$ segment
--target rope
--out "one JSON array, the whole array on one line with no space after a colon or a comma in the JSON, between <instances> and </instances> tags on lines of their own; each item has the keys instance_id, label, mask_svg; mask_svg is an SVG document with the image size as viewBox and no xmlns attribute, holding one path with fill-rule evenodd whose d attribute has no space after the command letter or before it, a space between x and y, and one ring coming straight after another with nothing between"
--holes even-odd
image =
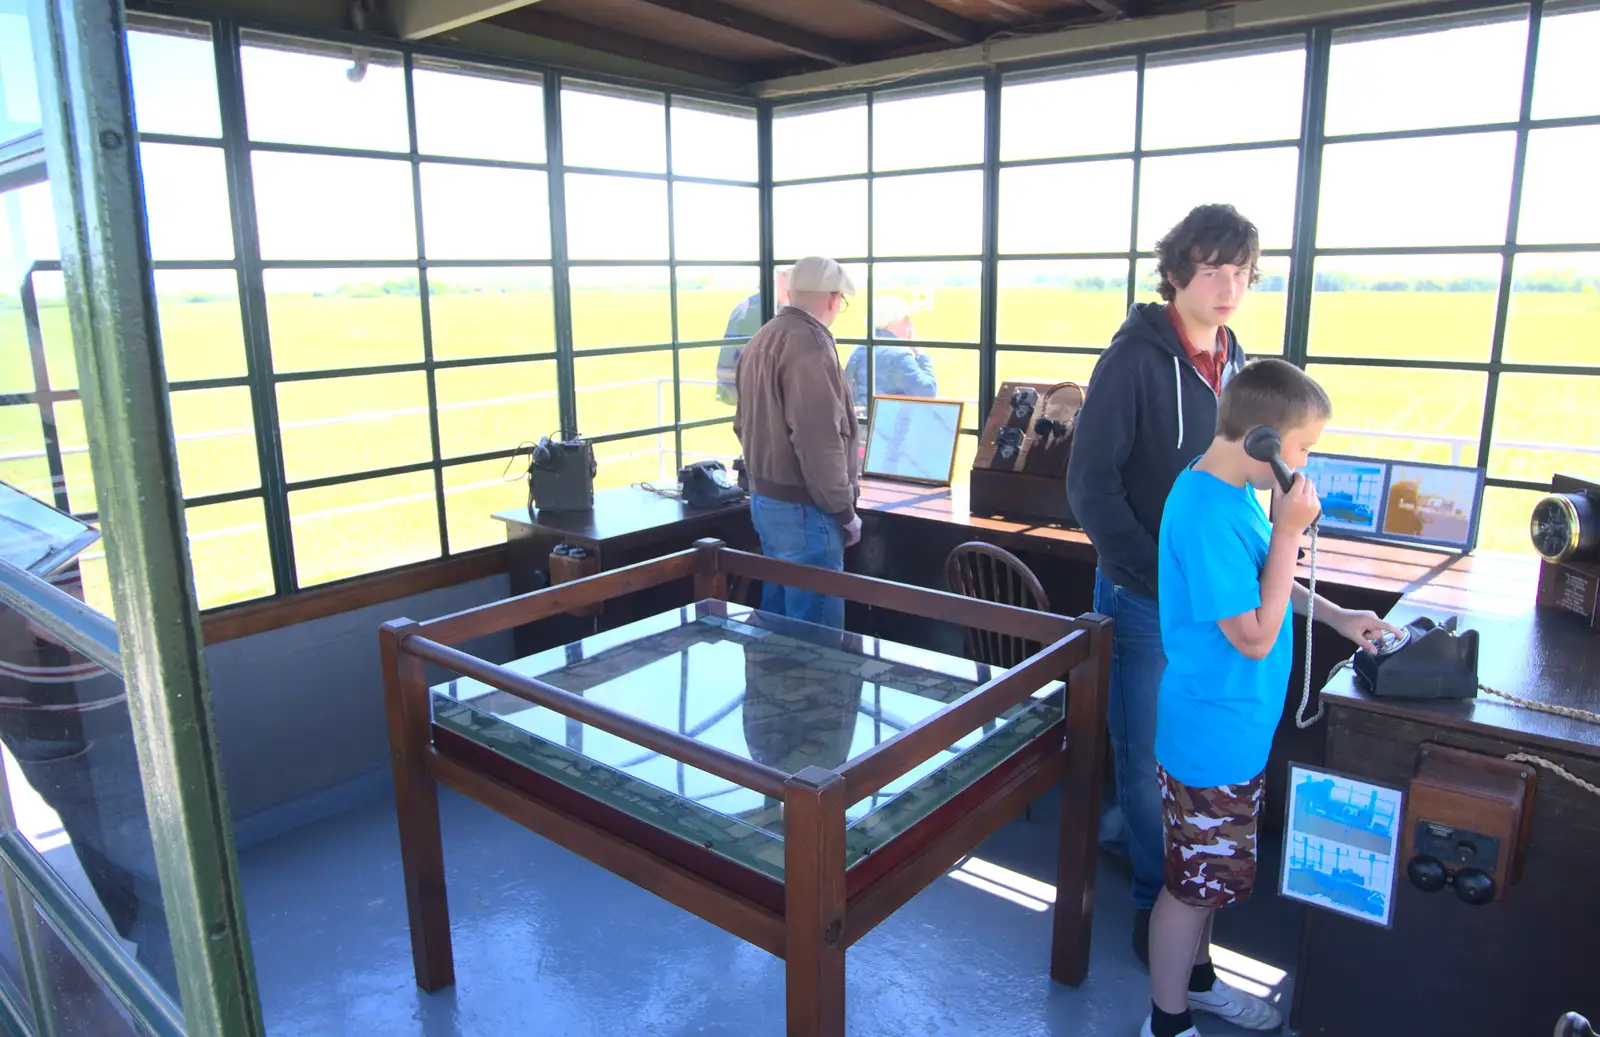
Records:
<instances>
[{"instance_id":1,"label":"rope","mask_svg":"<svg viewBox=\"0 0 1600 1037\"><path fill-rule=\"evenodd\" d=\"M1477 688L1482 691L1528 709L1571 718L1577 720L1594 723L1600 723L1600 714L1593 713L1576 708L1539 702L1501 691L1480 683Z\"/></svg>"},{"instance_id":2,"label":"rope","mask_svg":"<svg viewBox=\"0 0 1600 1037\"><path fill-rule=\"evenodd\" d=\"M1566 780L1594 795L1600 796L1600 787L1585 780L1575 775L1563 767L1549 760L1539 756L1523 753L1512 753L1505 757L1508 761L1531 763L1547 768Z\"/></svg>"}]
</instances>

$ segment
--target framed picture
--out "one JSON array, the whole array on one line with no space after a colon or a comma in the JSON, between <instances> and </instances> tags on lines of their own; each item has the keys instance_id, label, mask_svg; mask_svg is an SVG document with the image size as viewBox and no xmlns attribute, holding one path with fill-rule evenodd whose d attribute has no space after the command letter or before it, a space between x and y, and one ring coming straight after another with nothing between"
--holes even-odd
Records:
<instances>
[{"instance_id":1,"label":"framed picture","mask_svg":"<svg viewBox=\"0 0 1600 1037\"><path fill-rule=\"evenodd\" d=\"M1284 857L1280 871L1279 895L1386 928L1391 927L1404 800L1403 792L1312 766L1289 762L1290 788L1284 832Z\"/></svg>"},{"instance_id":2,"label":"framed picture","mask_svg":"<svg viewBox=\"0 0 1600 1037\"><path fill-rule=\"evenodd\" d=\"M17 568L42 578L66 563L100 537L99 530L0 481L0 556Z\"/></svg>"},{"instance_id":3,"label":"framed picture","mask_svg":"<svg viewBox=\"0 0 1600 1037\"><path fill-rule=\"evenodd\" d=\"M1389 540L1466 551L1475 547L1486 474L1482 468L1315 453L1310 456L1304 470L1317 489L1324 513L1318 527L1323 533L1356 539Z\"/></svg>"},{"instance_id":4,"label":"framed picture","mask_svg":"<svg viewBox=\"0 0 1600 1037\"><path fill-rule=\"evenodd\" d=\"M964 410L964 401L944 398L881 395L873 397L862 474L931 485L950 485Z\"/></svg>"}]
</instances>

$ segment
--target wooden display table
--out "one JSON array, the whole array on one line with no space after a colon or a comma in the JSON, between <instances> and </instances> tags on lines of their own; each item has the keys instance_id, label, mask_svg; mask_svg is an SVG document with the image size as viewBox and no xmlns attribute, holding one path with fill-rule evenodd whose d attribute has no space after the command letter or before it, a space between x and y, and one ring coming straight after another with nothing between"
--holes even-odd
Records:
<instances>
[{"instance_id":1,"label":"wooden display table","mask_svg":"<svg viewBox=\"0 0 1600 1037\"><path fill-rule=\"evenodd\" d=\"M845 951L1056 782L1064 782L1050 975L1075 986L1087 975L1103 762L1110 622L1098 616L1068 618L764 558L703 540L693 549L426 622L392 621L381 629L394 774L416 980L428 992L454 981L435 782L448 786L786 961L788 1033L800 1037L843 1037ZM767 580L884 609L1021 636L1042 647L1010 670L763 613L725 601L730 577ZM689 579L694 595L674 609L559 648L498 663L449 647L595 603ZM462 676L429 689L425 662Z\"/></svg>"}]
</instances>

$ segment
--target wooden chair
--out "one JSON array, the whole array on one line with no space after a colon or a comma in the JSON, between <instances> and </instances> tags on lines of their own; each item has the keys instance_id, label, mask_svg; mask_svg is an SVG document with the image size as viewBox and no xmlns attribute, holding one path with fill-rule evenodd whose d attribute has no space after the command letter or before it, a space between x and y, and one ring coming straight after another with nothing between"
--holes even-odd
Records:
<instances>
[{"instance_id":1,"label":"wooden chair","mask_svg":"<svg viewBox=\"0 0 1600 1037\"><path fill-rule=\"evenodd\" d=\"M988 543L973 541L961 544L952 550L945 560L945 580L949 590L968 597L1040 611L1049 611L1048 598L1040 582L1028 566L1010 552ZM1004 668L1015 666L1039 649L1040 645L1013 636L967 628L964 639L967 656L976 661Z\"/></svg>"}]
</instances>

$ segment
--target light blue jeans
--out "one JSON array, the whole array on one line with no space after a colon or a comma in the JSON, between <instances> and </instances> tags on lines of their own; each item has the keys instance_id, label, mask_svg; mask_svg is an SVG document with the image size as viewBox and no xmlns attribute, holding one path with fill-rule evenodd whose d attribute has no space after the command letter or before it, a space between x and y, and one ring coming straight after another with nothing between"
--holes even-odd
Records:
<instances>
[{"instance_id":1,"label":"light blue jeans","mask_svg":"<svg viewBox=\"0 0 1600 1037\"><path fill-rule=\"evenodd\" d=\"M1165 847L1160 790L1154 750L1159 686L1166 665L1156 600L1116 585L1097 569L1094 597L1094 610L1115 620L1108 704L1108 729L1115 762L1116 802L1126 829L1126 848L1133 867L1132 895L1136 909L1151 909L1163 884Z\"/></svg>"},{"instance_id":2,"label":"light blue jeans","mask_svg":"<svg viewBox=\"0 0 1600 1037\"><path fill-rule=\"evenodd\" d=\"M835 519L814 506L787 502L751 494L752 521L761 543L762 553L769 557L835 571L843 571L843 531ZM766 582L763 588L761 608L765 611L824 626L842 628L844 624L844 602L842 598L826 596Z\"/></svg>"}]
</instances>

